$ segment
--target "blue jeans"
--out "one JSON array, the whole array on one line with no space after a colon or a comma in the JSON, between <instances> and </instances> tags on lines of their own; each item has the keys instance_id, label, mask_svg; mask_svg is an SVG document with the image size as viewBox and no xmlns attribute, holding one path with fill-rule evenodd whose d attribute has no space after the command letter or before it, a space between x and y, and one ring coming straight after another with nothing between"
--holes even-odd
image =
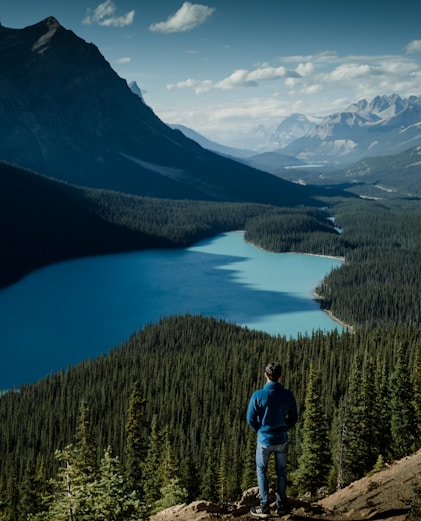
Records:
<instances>
[{"instance_id":1,"label":"blue jeans","mask_svg":"<svg viewBox=\"0 0 421 521\"><path fill-rule=\"evenodd\" d=\"M256 455L256 461L257 477L260 495L260 502L262 506L269 506L269 499L268 497L269 491L267 475L268 463L271 454L275 453L275 465L277 477L277 481L276 502L278 506L282 504L286 505L287 498L286 491L286 466L288 450L288 440L284 444L264 446L259 442L257 442Z\"/></svg>"}]
</instances>

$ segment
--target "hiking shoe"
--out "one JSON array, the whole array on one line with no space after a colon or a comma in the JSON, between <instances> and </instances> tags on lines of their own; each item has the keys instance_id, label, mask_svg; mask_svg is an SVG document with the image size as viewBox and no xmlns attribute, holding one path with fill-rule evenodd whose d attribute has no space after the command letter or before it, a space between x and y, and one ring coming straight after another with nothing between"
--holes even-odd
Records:
<instances>
[{"instance_id":1,"label":"hiking shoe","mask_svg":"<svg viewBox=\"0 0 421 521\"><path fill-rule=\"evenodd\" d=\"M256 516L254 517L266 518L270 517L270 508L267 506L263 506L261 505L256 507L252 507L250 510L251 515Z\"/></svg>"}]
</instances>

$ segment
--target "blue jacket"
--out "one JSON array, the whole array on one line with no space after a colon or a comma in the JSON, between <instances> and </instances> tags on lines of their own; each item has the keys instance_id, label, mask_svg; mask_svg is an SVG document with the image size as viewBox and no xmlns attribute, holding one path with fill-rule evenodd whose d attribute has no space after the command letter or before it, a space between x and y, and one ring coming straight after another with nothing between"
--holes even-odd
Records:
<instances>
[{"instance_id":1,"label":"blue jacket","mask_svg":"<svg viewBox=\"0 0 421 521\"><path fill-rule=\"evenodd\" d=\"M254 392L250 400L247 412L247 422L257 434L257 438L260 443L265 446L270 445L276 445L284 443L288 440L288 429L294 426L298 419L298 415L296 401L293 393L278 382L268 381L263 388Z\"/></svg>"}]
</instances>

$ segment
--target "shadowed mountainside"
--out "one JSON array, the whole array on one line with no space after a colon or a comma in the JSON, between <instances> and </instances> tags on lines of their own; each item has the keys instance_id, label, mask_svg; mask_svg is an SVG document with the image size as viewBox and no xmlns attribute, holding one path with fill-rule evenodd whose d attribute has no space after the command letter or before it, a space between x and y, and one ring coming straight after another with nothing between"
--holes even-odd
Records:
<instances>
[{"instance_id":1,"label":"shadowed mountainside","mask_svg":"<svg viewBox=\"0 0 421 521\"><path fill-rule=\"evenodd\" d=\"M0 131L3 137L0 143L0 158L4 160L74 184L154 197L241 201L250 201L283 205L308 204L312 202L312 190L275 177L209 151L163 123L141 99L131 91L126 81L118 76L93 44L89 44L59 24L55 18L50 17L34 25L19 29L0 27Z\"/></svg>"}]
</instances>

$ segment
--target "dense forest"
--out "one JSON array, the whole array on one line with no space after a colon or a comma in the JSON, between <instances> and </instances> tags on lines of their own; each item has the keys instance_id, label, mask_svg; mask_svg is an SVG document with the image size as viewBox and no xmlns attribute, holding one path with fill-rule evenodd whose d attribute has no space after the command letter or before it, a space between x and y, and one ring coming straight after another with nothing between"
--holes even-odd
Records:
<instances>
[{"instance_id":1,"label":"dense forest","mask_svg":"<svg viewBox=\"0 0 421 521\"><path fill-rule=\"evenodd\" d=\"M279 360L284 368L284 382L297 396L301 420L291 434L290 470L291 474L290 493L304 493L328 485L333 489L342 486L372 470L380 458L387 462L418 449L421 433L421 329L402 328L325 334L318 332L295 339L274 337L211 318L181 316L168 318L145 328L111 353L96 360L89 360L38 382L7 393L0 399L0 425L2 444L1 476L4 516L15 508L16 512L36 512L46 502L39 499L49 479L61 469L56 450L69 451L77 432L80 439L82 429L78 428L82 405L90 414L84 436L95 441L91 445L92 468L101 463L101 457L107 450L120 457L120 474L128 480L134 473L138 479L133 487L147 504L156 507L165 499L165 487L172 483L184 499L203 498L223 503L235 500L243 490L255 485L254 460L254 434L245 422L245 411L252 391L263 385L263 368L268 360ZM302 454L312 449L314 434L326 433L316 458L302 460ZM31 483L33 496L20 495L14 502L10 479L24 487ZM311 398L316 401L319 413L310 421L306 416ZM134 396L138 405L137 416L133 412ZM320 468L325 469L323 476L313 471ZM137 428L129 430L136 417Z\"/></svg>"},{"instance_id":2,"label":"dense forest","mask_svg":"<svg viewBox=\"0 0 421 521\"><path fill-rule=\"evenodd\" d=\"M323 334L319 331L294 339L276 337L211 318L189 316L169 317L147 327L108 354L87 361L31 385L6 392L0 397L0 521L69 519L69 500L76 519L138 519L171 504L199 497L223 503L234 501L244 489L256 485L254 465L254 436L244 420L250 392L263 385L263 366L270 360L280 361L284 369L284 384L295 392L300 407L300 421L291 433L289 494L316 493L322 486L334 490L396 458L409 454L421 446L421 271L421 212L418 201L329 200L329 208L298 208L281 208L255 204L170 201L127 196L99 190L86 190L53 186L66 194L66 201L53 224L49 210L40 205L37 212L31 206L30 189L20 208L19 235L11 225L4 236L16 250L2 249L2 267L15 255L18 275L72 253L86 255L93 243L98 252L151 247L180 247L224 231L244 228L246 239L268 250L340 256L345 259L343 266L332 271L316 290L323 307L351 326L353 330ZM21 255L34 250L34 244L42 245L35 260ZM72 250L72 245L80 239L81 249ZM12 200L6 211L15 212ZM72 490L63 488L70 478ZM317 461L307 456L316 451Z\"/></svg>"},{"instance_id":3,"label":"dense forest","mask_svg":"<svg viewBox=\"0 0 421 521\"><path fill-rule=\"evenodd\" d=\"M345 204L338 207L336 224L344 229L343 237L347 243L345 255L345 265L339 270L332 272L318 291L325 299L325 305L336 316L351 324L370 327L378 327L390 324L399 324L410 327L421 323L421 271L416 267L421 265L421 209L419 201L391 202L387 204L370 200L370 205L362 201L351 205Z\"/></svg>"},{"instance_id":4,"label":"dense forest","mask_svg":"<svg viewBox=\"0 0 421 521\"><path fill-rule=\"evenodd\" d=\"M91 189L71 185L0 161L0 233L4 246L0 250L0 288L15 282L29 272L49 264L78 257L155 248L173 248L189 246L201 239L207 238L226 231L245 229L250 219L273 211L277 207L247 202L241 203L158 199L129 195L107 190ZM318 218L325 220L326 214L320 211ZM308 211L303 208L300 213Z\"/></svg>"},{"instance_id":5,"label":"dense forest","mask_svg":"<svg viewBox=\"0 0 421 521\"><path fill-rule=\"evenodd\" d=\"M339 319L353 326L364 327L379 327L397 324L410 327L421 323L421 271L416 267L421 265L421 209L419 201L353 201L337 203L329 209L341 233L334 233L327 224L317 217L319 211L308 210L299 214L299 210L287 209L273 211L248 222L245 238L271 251L291 251L344 257L345 264L329 274L317 290L317 294L322 298L322 306Z\"/></svg>"}]
</instances>

